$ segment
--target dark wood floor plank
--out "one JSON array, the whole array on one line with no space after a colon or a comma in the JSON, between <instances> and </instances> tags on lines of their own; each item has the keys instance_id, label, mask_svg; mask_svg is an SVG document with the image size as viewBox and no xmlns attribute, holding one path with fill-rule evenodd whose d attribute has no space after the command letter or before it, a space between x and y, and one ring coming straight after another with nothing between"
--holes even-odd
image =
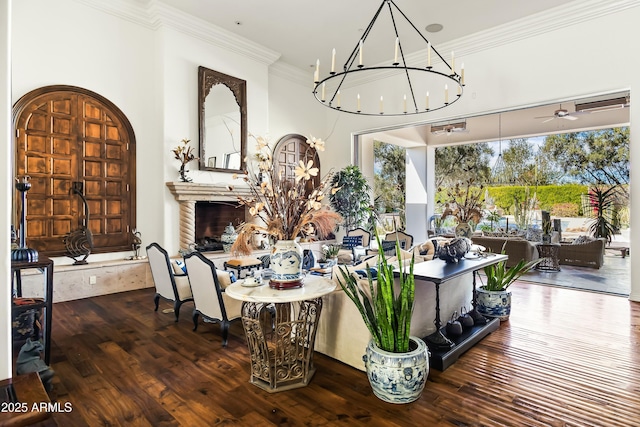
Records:
<instances>
[{"instance_id":1,"label":"dark wood floor plank","mask_svg":"<svg viewBox=\"0 0 640 427\"><path fill-rule=\"evenodd\" d=\"M309 386L271 395L249 383L248 351L240 322L231 325L228 347L222 347L219 325L202 323L192 332L191 305L185 305L176 324L173 313L161 312L172 305L163 302L159 311L154 313L151 289L54 304L52 366L56 373L52 401L72 403L74 412L52 414L58 426L104 425L203 426L219 425L274 426L413 426L418 425L441 426L637 426L640 419L640 305L624 298L543 286L522 282L512 286L514 306L511 317L444 372L431 371L422 397L410 405L394 405L381 402L372 392L365 373L320 354L315 354L316 373Z\"/></svg>"}]
</instances>

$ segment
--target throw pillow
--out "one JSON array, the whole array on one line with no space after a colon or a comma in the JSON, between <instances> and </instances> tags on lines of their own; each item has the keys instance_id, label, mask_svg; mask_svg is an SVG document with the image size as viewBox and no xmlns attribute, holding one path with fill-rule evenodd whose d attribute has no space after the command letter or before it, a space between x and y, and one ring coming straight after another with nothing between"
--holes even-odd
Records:
<instances>
[{"instance_id":1,"label":"throw pillow","mask_svg":"<svg viewBox=\"0 0 640 427\"><path fill-rule=\"evenodd\" d=\"M524 238L528 241L535 242L542 242L542 230L535 229L531 228L528 228L525 233L525 234Z\"/></svg>"},{"instance_id":2,"label":"throw pillow","mask_svg":"<svg viewBox=\"0 0 640 427\"><path fill-rule=\"evenodd\" d=\"M174 271L174 274L187 274L186 266L182 260L175 260L175 262L172 266Z\"/></svg>"},{"instance_id":3,"label":"throw pillow","mask_svg":"<svg viewBox=\"0 0 640 427\"><path fill-rule=\"evenodd\" d=\"M357 246L361 246L362 244L362 237L364 236L344 236L343 239L342 244L343 248L350 249L351 249Z\"/></svg>"},{"instance_id":4,"label":"throw pillow","mask_svg":"<svg viewBox=\"0 0 640 427\"><path fill-rule=\"evenodd\" d=\"M594 240L592 237L584 235L580 235L582 236L579 236L571 243L575 245L580 244L588 243Z\"/></svg>"}]
</instances>

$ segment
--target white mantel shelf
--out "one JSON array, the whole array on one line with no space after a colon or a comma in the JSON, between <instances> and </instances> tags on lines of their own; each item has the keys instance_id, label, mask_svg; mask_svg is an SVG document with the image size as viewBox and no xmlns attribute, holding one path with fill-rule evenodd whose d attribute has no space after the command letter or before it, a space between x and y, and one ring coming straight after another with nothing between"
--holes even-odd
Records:
<instances>
[{"instance_id":1,"label":"white mantel shelf","mask_svg":"<svg viewBox=\"0 0 640 427\"><path fill-rule=\"evenodd\" d=\"M251 192L248 186L233 186L231 190L227 184L213 184L186 182L167 182L166 184L177 201L237 201L238 196L246 197L251 196Z\"/></svg>"}]
</instances>

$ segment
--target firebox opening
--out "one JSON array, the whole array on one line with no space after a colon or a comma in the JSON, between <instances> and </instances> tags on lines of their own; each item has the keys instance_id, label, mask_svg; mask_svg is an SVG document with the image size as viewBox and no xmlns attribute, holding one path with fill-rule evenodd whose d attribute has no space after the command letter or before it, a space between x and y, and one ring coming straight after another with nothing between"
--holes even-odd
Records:
<instances>
[{"instance_id":1,"label":"firebox opening","mask_svg":"<svg viewBox=\"0 0 640 427\"><path fill-rule=\"evenodd\" d=\"M245 221L245 209L238 202L219 202L197 201L195 211L195 239L196 249L200 251L213 251L222 250L221 236L230 223L235 227Z\"/></svg>"}]
</instances>

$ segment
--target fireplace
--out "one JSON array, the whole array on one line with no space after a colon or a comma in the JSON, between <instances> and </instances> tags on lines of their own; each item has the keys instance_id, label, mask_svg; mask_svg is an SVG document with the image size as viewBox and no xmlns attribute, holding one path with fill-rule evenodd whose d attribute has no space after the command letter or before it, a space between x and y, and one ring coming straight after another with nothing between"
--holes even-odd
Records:
<instances>
[{"instance_id":1,"label":"fireplace","mask_svg":"<svg viewBox=\"0 0 640 427\"><path fill-rule=\"evenodd\" d=\"M200 243L198 239L202 239L206 237L218 239L223 232L225 227L231 222L235 226L246 220L246 209L238 207L237 196L240 195L248 198L252 195L247 187L237 187L231 192L226 185L221 185L185 182L170 182L166 184L179 203L180 209L179 225L180 233L180 248L186 249Z\"/></svg>"}]
</instances>

